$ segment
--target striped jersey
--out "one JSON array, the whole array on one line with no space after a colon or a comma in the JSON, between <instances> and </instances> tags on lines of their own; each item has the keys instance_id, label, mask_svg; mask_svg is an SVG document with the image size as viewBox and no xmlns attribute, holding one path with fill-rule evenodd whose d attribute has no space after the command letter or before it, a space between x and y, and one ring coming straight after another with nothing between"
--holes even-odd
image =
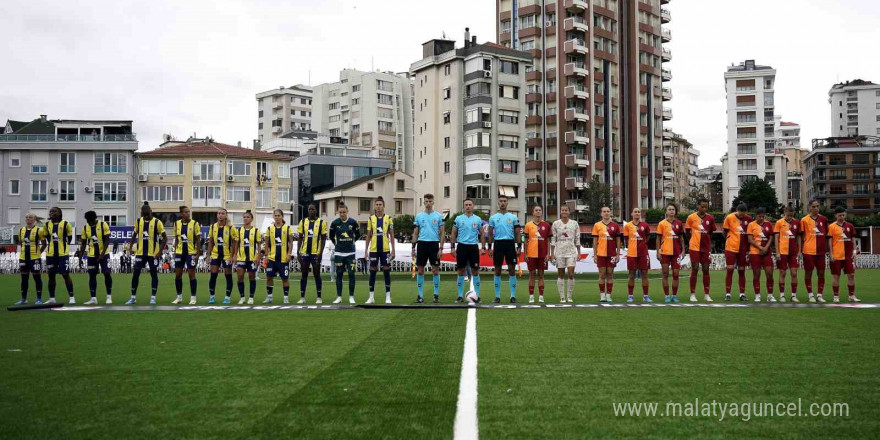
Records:
<instances>
[{"instance_id":1,"label":"striped jersey","mask_svg":"<svg viewBox=\"0 0 880 440\"><path fill-rule=\"evenodd\" d=\"M110 236L110 229L108 223L98 220L94 226L87 224L82 229L81 234L81 238L86 241L88 248L86 255L89 257L96 257L103 256L107 250L104 239Z\"/></svg>"},{"instance_id":2,"label":"striped jersey","mask_svg":"<svg viewBox=\"0 0 880 440\"><path fill-rule=\"evenodd\" d=\"M793 218L790 223L783 218L777 221L774 227L774 233L779 235L779 249L777 249L780 255L797 255L798 251L799 251L797 238L801 233L801 228L799 220Z\"/></svg>"},{"instance_id":3,"label":"striped jersey","mask_svg":"<svg viewBox=\"0 0 880 440\"><path fill-rule=\"evenodd\" d=\"M632 257L647 256L648 254L647 239L650 232L650 226L645 222L641 222L637 224L628 221L624 226L623 231L623 235L627 240L627 256Z\"/></svg>"},{"instance_id":4,"label":"striped jersey","mask_svg":"<svg viewBox=\"0 0 880 440\"><path fill-rule=\"evenodd\" d=\"M671 223L665 218L657 224L657 235L660 241L659 250L662 255L667 255L678 256L682 254L681 243L681 237L684 232L682 222L675 218Z\"/></svg>"},{"instance_id":5,"label":"striped jersey","mask_svg":"<svg viewBox=\"0 0 880 440\"><path fill-rule=\"evenodd\" d=\"M854 241L856 233L853 225L849 222L845 222L841 225L834 221L828 228L828 234L831 239L831 252L833 260L849 260L853 259Z\"/></svg>"},{"instance_id":6,"label":"striped jersey","mask_svg":"<svg viewBox=\"0 0 880 440\"><path fill-rule=\"evenodd\" d=\"M74 235L73 229L70 223L65 220L56 223L49 220L44 226L44 229L48 245L46 249L46 257L65 256L69 256L69 244L70 240Z\"/></svg>"},{"instance_id":7,"label":"striped jersey","mask_svg":"<svg viewBox=\"0 0 880 440\"><path fill-rule=\"evenodd\" d=\"M198 253L198 251L195 246L196 244L196 237L201 235L201 225L196 221L191 219L188 223L185 223L181 220L177 220L174 225L174 236L176 241L175 248L175 253L181 255L194 255Z\"/></svg>"},{"instance_id":8,"label":"striped jersey","mask_svg":"<svg viewBox=\"0 0 880 440\"><path fill-rule=\"evenodd\" d=\"M274 224L269 226L265 233L265 237L269 244L267 257L269 261L285 263L289 262L290 258L289 240L293 235L293 231L291 227L285 224L281 226L275 226Z\"/></svg>"},{"instance_id":9,"label":"striped jersey","mask_svg":"<svg viewBox=\"0 0 880 440\"><path fill-rule=\"evenodd\" d=\"M20 260L40 259L40 255L39 244L46 239L46 233L44 229L36 225L28 230L26 226L20 228L19 233L20 254L19 255Z\"/></svg>"},{"instance_id":10,"label":"striped jersey","mask_svg":"<svg viewBox=\"0 0 880 440\"><path fill-rule=\"evenodd\" d=\"M369 245L369 252L390 252L390 245L387 233L389 231L393 231L393 219L387 214L380 217L373 215L370 216L367 224L367 230L371 235L371 239Z\"/></svg>"},{"instance_id":11,"label":"striped jersey","mask_svg":"<svg viewBox=\"0 0 880 440\"><path fill-rule=\"evenodd\" d=\"M328 233L328 227L327 222L320 218L314 219L303 218L298 224L296 232L300 240L299 247L300 254L309 255L317 255L322 253L324 242Z\"/></svg>"},{"instance_id":12,"label":"striped jersey","mask_svg":"<svg viewBox=\"0 0 880 440\"><path fill-rule=\"evenodd\" d=\"M596 256L603 257L613 257L618 255L617 240L621 233L621 229L619 225L612 221L607 224L601 221L595 223L592 229L592 234L595 238L594 243L594 249Z\"/></svg>"},{"instance_id":13,"label":"striped jersey","mask_svg":"<svg viewBox=\"0 0 880 440\"><path fill-rule=\"evenodd\" d=\"M160 251L159 246L160 245L159 236L165 232L164 227L161 221L154 217L148 221L142 217L136 221L133 233L135 240L137 250L135 255L153 257Z\"/></svg>"},{"instance_id":14,"label":"striped jersey","mask_svg":"<svg viewBox=\"0 0 880 440\"><path fill-rule=\"evenodd\" d=\"M685 223L685 229L690 232L691 236L689 242L689 250L703 252L710 252L712 235L716 229L716 225L714 217L708 213L701 217L696 212L689 215Z\"/></svg>"},{"instance_id":15,"label":"striped jersey","mask_svg":"<svg viewBox=\"0 0 880 440\"><path fill-rule=\"evenodd\" d=\"M819 215L814 220L809 214L801 219L801 229L803 236L803 254L808 255L824 255L826 252L826 243L829 223L826 217Z\"/></svg>"},{"instance_id":16,"label":"striped jersey","mask_svg":"<svg viewBox=\"0 0 880 440\"><path fill-rule=\"evenodd\" d=\"M248 229L243 226L236 231L239 239L239 244L237 256L238 261L245 261L243 262L255 261L260 249L260 244L262 241L262 237L258 228L254 227Z\"/></svg>"},{"instance_id":17,"label":"striped jersey","mask_svg":"<svg viewBox=\"0 0 880 440\"><path fill-rule=\"evenodd\" d=\"M221 226L217 223L212 224L209 229L208 235L208 239L212 241L213 245L211 255L211 259L230 260L233 249L233 243L239 241L238 230L228 221L225 225Z\"/></svg>"}]
</instances>

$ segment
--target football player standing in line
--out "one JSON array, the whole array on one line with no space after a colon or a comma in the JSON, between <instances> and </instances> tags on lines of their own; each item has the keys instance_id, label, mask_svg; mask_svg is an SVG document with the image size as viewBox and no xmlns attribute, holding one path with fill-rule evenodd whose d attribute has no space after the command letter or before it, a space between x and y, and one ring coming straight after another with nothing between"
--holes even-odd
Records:
<instances>
[{"instance_id":1,"label":"football player standing in line","mask_svg":"<svg viewBox=\"0 0 880 440\"><path fill-rule=\"evenodd\" d=\"M828 227L828 239L832 257L831 270L833 278L833 303L839 303L839 280L841 272L847 275L848 298L849 302L862 302L855 296L855 276L854 259L859 252L855 242L856 234L854 226L846 220L846 209L839 206L835 211L836 221Z\"/></svg>"},{"instance_id":2,"label":"football player standing in line","mask_svg":"<svg viewBox=\"0 0 880 440\"><path fill-rule=\"evenodd\" d=\"M237 273L237 284L240 297L238 304L253 304L256 290L256 272L259 266L261 257L260 244L263 240L259 229L253 226L254 214L248 209L242 216L244 225L238 229L239 242L237 255L233 255L231 263L236 269ZM249 295L246 300L245 293L244 274L248 273L249 283Z\"/></svg>"},{"instance_id":3,"label":"football player standing in line","mask_svg":"<svg viewBox=\"0 0 880 440\"><path fill-rule=\"evenodd\" d=\"M377 272L380 267L383 271L386 293L385 304L391 304L391 283L390 264L395 254L395 242L393 232L393 220L391 216L385 214L385 205L383 197L378 197L374 203L375 213L369 217L367 225L366 242L370 268L369 286L370 294L366 304L374 304L374 289Z\"/></svg>"},{"instance_id":4,"label":"football player standing in line","mask_svg":"<svg viewBox=\"0 0 880 440\"><path fill-rule=\"evenodd\" d=\"M174 250L175 274L175 285L177 297L171 304L182 304L183 283L182 278L184 270L188 272L190 291L190 305L197 305L197 290L196 267L201 247L201 225L191 218L191 209L186 206L180 206L179 210L181 218L175 222L173 231L175 240Z\"/></svg>"},{"instance_id":5,"label":"football player standing in line","mask_svg":"<svg viewBox=\"0 0 880 440\"><path fill-rule=\"evenodd\" d=\"M613 281L614 270L619 259L619 250L621 247L621 238L620 240L621 229L619 225L611 220L611 212L610 208L606 206L601 208L601 220L593 225L592 234L594 237L594 249L593 260L597 264L599 273L599 282L600 302L612 302Z\"/></svg>"},{"instance_id":6,"label":"football player standing in line","mask_svg":"<svg viewBox=\"0 0 880 440\"><path fill-rule=\"evenodd\" d=\"M274 223L268 227L264 239L264 253L267 258L266 274L267 278L267 296L262 304L272 304L273 298L274 279L277 275L282 279L283 287L283 304L289 304L289 265L293 244L294 232L291 227L285 224L283 211L276 208L273 212Z\"/></svg>"},{"instance_id":7,"label":"football player standing in line","mask_svg":"<svg viewBox=\"0 0 880 440\"><path fill-rule=\"evenodd\" d=\"M97 305L96 295L97 283L97 275L99 271L104 275L106 294L106 304L112 304L112 279L109 264L109 257L108 253L110 241L110 228L106 222L97 220L97 214L93 211L89 211L84 214L86 225L82 227L80 247L77 253L77 257L87 256L87 265L89 278L88 282L91 299L85 305Z\"/></svg>"},{"instance_id":8,"label":"football player standing in line","mask_svg":"<svg viewBox=\"0 0 880 440\"><path fill-rule=\"evenodd\" d=\"M750 252L749 261L752 267L753 273L753 286L755 294L755 302L761 302L761 289L760 285L761 271L765 273L768 292L768 302L776 302L773 292L773 253L770 248L773 243L773 225L768 221L766 221L766 209L762 207L756 208L756 217L755 221L750 223L747 230L747 235L750 247Z\"/></svg>"},{"instance_id":9,"label":"football player standing in line","mask_svg":"<svg viewBox=\"0 0 880 440\"><path fill-rule=\"evenodd\" d=\"M799 241L801 237L801 228L799 220L793 218L793 208L788 205L785 209L784 217L777 221L774 228L777 256L777 265L779 272L779 302L785 302L785 288L786 272L790 270L791 278L791 301L795 303L799 301L796 295L798 286L797 270L799 266L798 260L799 248Z\"/></svg>"},{"instance_id":10,"label":"football player standing in line","mask_svg":"<svg viewBox=\"0 0 880 440\"><path fill-rule=\"evenodd\" d=\"M648 275L650 268L649 253L647 245L647 239L650 233L650 228L648 224L641 219L641 209L637 207L633 209L631 216L631 221L625 224L623 230L623 235L626 239L627 246L628 294L627 302L634 302L634 291L635 279L637 271L641 271L641 280L643 296L643 302L650 303L652 301L649 295L649 279Z\"/></svg>"},{"instance_id":11,"label":"football player standing in line","mask_svg":"<svg viewBox=\"0 0 880 440\"><path fill-rule=\"evenodd\" d=\"M360 229L357 221L348 216L348 209L341 201L337 209L339 217L330 224L329 237L335 248L333 262L336 273L336 285L337 297L332 304L338 304L342 302L343 276L347 271L349 284L349 304L355 304L355 276L356 256L356 243L360 237Z\"/></svg>"},{"instance_id":12,"label":"football player standing in line","mask_svg":"<svg viewBox=\"0 0 880 440\"><path fill-rule=\"evenodd\" d=\"M745 291L746 285L747 247L748 241L746 235L746 229L751 218L746 212L747 206L742 203L738 205L735 213L728 214L725 218L723 225L725 236L725 249L726 271L725 287L726 289L725 300L730 302L731 296L731 292L734 269L739 273L739 279L740 301L746 301Z\"/></svg>"},{"instance_id":13,"label":"football player standing in line","mask_svg":"<svg viewBox=\"0 0 880 440\"><path fill-rule=\"evenodd\" d=\"M69 296L69 304L75 304L74 287L69 274L69 244L74 234L72 225L62 218L62 212L60 208L54 207L49 210L50 221L45 224L43 228L49 245L46 250L46 258L48 278L48 287L50 298L46 304L55 304L56 274L60 274L64 280Z\"/></svg>"},{"instance_id":14,"label":"football player standing in line","mask_svg":"<svg viewBox=\"0 0 880 440\"><path fill-rule=\"evenodd\" d=\"M486 236L481 233L482 218L473 214L473 201L469 199L464 199L464 213L455 218L450 237L451 253L455 259L458 273L457 284L458 296L455 303L464 303L463 293L465 274L470 268L473 278L473 283L478 302L479 302L481 281L479 273L480 269L480 259L481 247L485 247Z\"/></svg>"},{"instance_id":15,"label":"football player standing in line","mask_svg":"<svg viewBox=\"0 0 880 440\"><path fill-rule=\"evenodd\" d=\"M317 295L316 304L322 304L322 281L320 272L323 253L328 232L328 224L322 219L318 218L318 211L316 203L309 203L307 207L307 217L300 220L296 231L299 242L297 249L297 259L301 270L300 289L301 297L297 304L304 304L309 274L310 270L314 275Z\"/></svg>"},{"instance_id":16,"label":"football player standing in line","mask_svg":"<svg viewBox=\"0 0 880 440\"><path fill-rule=\"evenodd\" d=\"M41 267L41 260L40 256L45 248L45 241L46 237L44 229L36 226L36 215L30 212L25 215L26 225L20 228L19 232L15 237L16 244L20 247L19 258L19 267L21 278L21 299L14 305L22 305L27 304L28 286L29 277L33 276L36 293L36 305L42 304L42 289L43 285L40 273Z\"/></svg>"},{"instance_id":17,"label":"football player standing in line","mask_svg":"<svg viewBox=\"0 0 880 440\"><path fill-rule=\"evenodd\" d=\"M219 269L223 269L226 281L226 295L221 303L225 305L231 303L231 295L233 287L232 268L231 260L237 251L238 239L238 232L228 217L228 211L224 208L220 208L217 213L217 221L210 226L208 234L208 253L210 257L209 304L215 304L215 291Z\"/></svg>"},{"instance_id":18,"label":"football player standing in line","mask_svg":"<svg viewBox=\"0 0 880 440\"><path fill-rule=\"evenodd\" d=\"M424 212L416 214L412 239L413 245L413 252L416 256L417 276L417 303L423 303L424 272L426 264L430 262L433 275L433 303L439 303L440 263L440 257L444 243L444 234L440 233L444 225L443 216L439 213L433 210L434 198L433 194L425 194L422 199L425 206Z\"/></svg>"},{"instance_id":19,"label":"football player standing in line","mask_svg":"<svg viewBox=\"0 0 880 440\"><path fill-rule=\"evenodd\" d=\"M678 303L677 293L679 284L680 263L685 245L683 223L676 217L678 209L675 204L669 203L666 208L666 217L657 224L657 257L661 264L662 282L666 303ZM670 297L669 275L672 274L672 296Z\"/></svg>"},{"instance_id":20,"label":"football player standing in line","mask_svg":"<svg viewBox=\"0 0 880 440\"><path fill-rule=\"evenodd\" d=\"M710 279L711 247L712 237L717 228L714 217L708 213L708 199L699 199L697 211L689 215L685 223L685 231L690 234L689 245L689 255L691 264L690 287L690 302L697 302L696 288L698 276L701 267L703 272L704 302L713 302L710 293Z\"/></svg>"},{"instance_id":21,"label":"football player standing in line","mask_svg":"<svg viewBox=\"0 0 880 440\"><path fill-rule=\"evenodd\" d=\"M575 282L574 276L576 263L581 257L580 231L578 222L570 219L570 209L566 203L559 207L560 218L554 222L551 228L551 245L550 256L557 268L557 289L560 299L560 303L573 303L573 297ZM568 287L566 287L566 271Z\"/></svg>"},{"instance_id":22,"label":"football player standing in line","mask_svg":"<svg viewBox=\"0 0 880 440\"><path fill-rule=\"evenodd\" d=\"M525 225L524 230L527 242L526 254L527 268L529 272L529 303L534 303L534 292L536 280L537 279L539 293L538 302L544 304L544 272L547 268L550 257L548 250L548 246L552 228L550 224L543 220L543 209L539 206L533 207L533 219Z\"/></svg>"},{"instance_id":23,"label":"football player standing in line","mask_svg":"<svg viewBox=\"0 0 880 440\"><path fill-rule=\"evenodd\" d=\"M150 304L155 305L158 286L158 263L162 250L167 245L167 237L162 222L153 217L151 207L145 202L141 209L141 217L136 221L131 240L128 244L127 252L133 252L133 247L137 245L135 256L131 286L131 298L124 304L131 305L136 304L136 296L139 283L140 271L148 266L151 277L151 295Z\"/></svg>"},{"instance_id":24,"label":"football player standing in line","mask_svg":"<svg viewBox=\"0 0 880 440\"><path fill-rule=\"evenodd\" d=\"M501 303L500 290L502 266L506 262L509 274L508 281L510 293L510 303L514 305L517 301L515 296L517 283L516 271L518 262L518 255L521 250L521 227L517 216L507 211L508 197L501 194L498 198L499 211L489 218L489 235L488 240L489 254L494 264L494 284L495 298L492 303Z\"/></svg>"},{"instance_id":25,"label":"football player standing in line","mask_svg":"<svg viewBox=\"0 0 880 440\"><path fill-rule=\"evenodd\" d=\"M802 251L805 276L805 283L810 303L825 303L824 293L828 227L828 219L819 213L819 202L813 199L809 205L809 214L801 219L803 238L803 246ZM818 295L814 296L812 281L812 274L815 269L817 275Z\"/></svg>"}]
</instances>

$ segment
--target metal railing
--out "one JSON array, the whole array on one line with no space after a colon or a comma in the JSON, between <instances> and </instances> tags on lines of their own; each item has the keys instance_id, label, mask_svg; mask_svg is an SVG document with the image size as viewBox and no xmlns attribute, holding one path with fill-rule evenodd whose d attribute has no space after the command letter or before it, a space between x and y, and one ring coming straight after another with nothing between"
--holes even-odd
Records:
<instances>
[{"instance_id":1,"label":"metal railing","mask_svg":"<svg viewBox=\"0 0 880 440\"><path fill-rule=\"evenodd\" d=\"M81 135L73 134L63 134L59 135L53 134L0 134L0 142L137 142L136 134L132 133L130 134Z\"/></svg>"}]
</instances>

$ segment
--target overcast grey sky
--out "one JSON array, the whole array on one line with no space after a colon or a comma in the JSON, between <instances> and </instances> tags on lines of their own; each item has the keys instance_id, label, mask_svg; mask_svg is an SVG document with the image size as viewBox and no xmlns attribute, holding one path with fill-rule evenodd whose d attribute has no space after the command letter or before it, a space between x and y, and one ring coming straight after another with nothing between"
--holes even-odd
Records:
<instances>
[{"instance_id":1,"label":"overcast grey sky","mask_svg":"<svg viewBox=\"0 0 880 440\"><path fill-rule=\"evenodd\" d=\"M157 147L164 132L185 139L189 134L210 135L221 142L251 144L257 132L255 93L281 86L337 81L340 68L404 71L421 56L421 43L443 33L460 42L465 25L483 42L494 40L495 0L449 0L438 2L406 0L170 1L89 1L88 7L68 1L5 0L0 21L0 38L6 49L0 64L0 119L29 120L46 113L50 118L133 119L142 151ZM672 11L672 80L674 118L668 126L690 139L701 152L700 165L718 164L726 146L723 74L726 66L749 58L778 69L776 92L777 114L802 125L802 142L806 146L811 138L830 135L830 118L826 92L835 81L859 78L880 82L880 59L877 48L880 5L870 0L809 1L805 0L673 0L667 7Z\"/></svg>"}]
</instances>

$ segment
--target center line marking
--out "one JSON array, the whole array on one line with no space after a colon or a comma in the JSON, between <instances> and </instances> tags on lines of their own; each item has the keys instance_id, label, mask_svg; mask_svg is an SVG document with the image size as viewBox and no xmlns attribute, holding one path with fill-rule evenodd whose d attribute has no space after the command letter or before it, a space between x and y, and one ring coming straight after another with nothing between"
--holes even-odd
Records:
<instances>
[{"instance_id":1,"label":"center line marking","mask_svg":"<svg viewBox=\"0 0 880 440\"><path fill-rule=\"evenodd\" d=\"M477 389L478 385L477 372L478 363L477 356L476 308L469 308L467 318L461 372L456 414L454 424L454 440L460 440L471 439L475 440L479 438L477 410Z\"/></svg>"}]
</instances>

